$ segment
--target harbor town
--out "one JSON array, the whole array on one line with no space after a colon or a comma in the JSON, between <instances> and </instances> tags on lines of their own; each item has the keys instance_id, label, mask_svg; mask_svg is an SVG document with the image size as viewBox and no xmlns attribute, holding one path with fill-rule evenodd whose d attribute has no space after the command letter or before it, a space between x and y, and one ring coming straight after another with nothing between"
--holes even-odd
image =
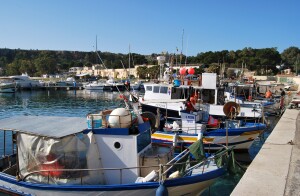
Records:
<instances>
[{"instance_id":1,"label":"harbor town","mask_svg":"<svg viewBox=\"0 0 300 196\"><path fill-rule=\"evenodd\" d=\"M43 92L54 93L74 92L76 96L87 93L100 94L106 93L117 96L111 100L120 104L112 103L101 110L88 112L86 117L69 117L65 115L58 117L53 112L48 115L24 115L8 116L0 119L2 145L1 149L2 157L0 162L1 174L0 189L3 193L23 195L31 194L44 195L51 195L55 192L74 195L74 189L78 189L85 193L95 194L100 192L112 195L122 192L126 194L139 193L154 195L177 195L175 190L180 190L180 194L207 195L207 190L214 191L219 190L213 182L218 182L226 172L233 172L240 176L239 180L229 192L233 195L268 195L271 189L275 189L278 195L291 195L298 191L297 185L298 155L297 125L299 112L299 77L294 74L291 69L284 69L274 76L257 76L245 67L221 69L219 74L210 72L205 68L201 74L194 74L199 65L180 65L166 64L164 56L157 56L157 63L160 69L158 79L140 79L137 71L139 66L129 69L113 69L97 70L102 65L94 65L90 67L72 67L68 72L68 78L61 75L52 76L47 74L40 77L31 77L26 74L2 77L1 95L17 96L21 93ZM176 170L181 162L186 163L182 157L190 157L185 170ZM241 151L253 157L249 159L239 158ZM128 161L121 154L125 154L138 161ZM258 152L251 153L252 145L258 145ZM137 149L136 154L130 155L128 149ZM254 186L257 190L244 191L249 186ZM79 134L83 134L82 139L72 138ZM93 146L88 140L97 142L97 146ZM45 149L40 148L46 144L50 147ZM229 165L231 158L235 166ZM40 189L41 184L48 189ZM74 160L72 164L65 159ZM226 71L228 78L224 77ZM138 145L133 147L130 143ZM131 185L130 189L124 187ZM105 80L105 75L110 76ZM93 159L103 159L98 161ZM130 75L134 76L131 80Z\"/></svg>"},{"instance_id":2,"label":"harbor town","mask_svg":"<svg viewBox=\"0 0 300 196\"><path fill-rule=\"evenodd\" d=\"M78 195L133 196L300 196L300 28L298 24L300 1L295 0L279 1L203 1L199 0L183 1L119 1L115 0L57 1L12 1L1 1L0 14L1 20L0 43L0 195L45 196L74 196Z\"/></svg>"}]
</instances>

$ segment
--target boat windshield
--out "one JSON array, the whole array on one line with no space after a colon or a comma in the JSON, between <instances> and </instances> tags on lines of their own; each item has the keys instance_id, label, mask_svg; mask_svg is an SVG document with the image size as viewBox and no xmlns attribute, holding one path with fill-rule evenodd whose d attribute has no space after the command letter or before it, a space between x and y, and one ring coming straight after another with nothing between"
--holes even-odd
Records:
<instances>
[{"instance_id":1,"label":"boat windshield","mask_svg":"<svg viewBox=\"0 0 300 196\"><path fill-rule=\"evenodd\" d=\"M137 136L137 150L138 154L140 152L151 143L151 138L150 129L147 130L141 133Z\"/></svg>"}]
</instances>

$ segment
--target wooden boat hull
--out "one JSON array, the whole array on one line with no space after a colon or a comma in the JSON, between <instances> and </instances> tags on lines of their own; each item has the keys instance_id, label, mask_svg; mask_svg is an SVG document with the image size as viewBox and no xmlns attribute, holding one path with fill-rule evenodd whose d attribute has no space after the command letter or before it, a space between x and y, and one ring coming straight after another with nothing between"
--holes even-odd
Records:
<instances>
[{"instance_id":1,"label":"wooden boat hull","mask_svg":"<svg viewBox=\"0 0 300 196\"><path fill-rule=\"evenodd\" d=\"M259 135L266 127L264 124L259 123L257 126L248 127L233 129L228 128L228 146L230 147L235 146L233 150L242 151L247 151L250 147L254 141ZM222 129L217 129L206 132L203 133L203 138L204 148L207 150L218 150L222 148L220 145L226 145L227 141L226 136L226 128ZM151 138L153 143L164 145L172 145L174 141L175 133L170 131L169 132L165 131L157 131L152 134ZM176 147L181 149L185 148L198 140L199 136L197 134L177 133L176 140Z\"/></svg>"}]
</instances>

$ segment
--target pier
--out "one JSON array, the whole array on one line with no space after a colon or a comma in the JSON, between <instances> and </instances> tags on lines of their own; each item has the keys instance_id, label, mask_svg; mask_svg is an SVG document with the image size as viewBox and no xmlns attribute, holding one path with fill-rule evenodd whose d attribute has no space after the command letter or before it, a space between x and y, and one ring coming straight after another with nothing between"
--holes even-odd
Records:
<instances>
[{"instance_id":1,"label":"pier","mask_svg":"<svg viewBox=\"0 0 300 196\"><path fill-rule=\"evenodd\" d=\"M17 89L21 91L24 90L26 91L27 90L66 90L64 91L73 90L84 90L83 86L60 86L54 85L56 86L52 85L54 86L41 86L37 87L25 88L21 88Z\"/></svg>"},{"instance_id":2,"label":"pier","mask_svg":"<svg viewBox=\"0 0 300 196\"><path fill-rule=\"evenodd\" d=\"M286 109L286 110L269 137L267 139L259 152L231 194L233 196L237 196L270 195L274 196L291 195L299 195L300 191L300 110L290 109Z\"/></svg>"}]
</instances>

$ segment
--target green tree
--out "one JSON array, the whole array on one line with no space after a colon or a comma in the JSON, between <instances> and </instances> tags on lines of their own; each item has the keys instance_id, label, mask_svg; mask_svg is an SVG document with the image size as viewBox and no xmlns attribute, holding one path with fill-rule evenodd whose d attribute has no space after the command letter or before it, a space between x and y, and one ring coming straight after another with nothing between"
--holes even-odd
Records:
<instances>
[{"instance_id":1,"label":"green tree","mask_svg":"<svg viewBox=\"0 0 300 196\"><path fill-rule=\"evenodd\" d=\"M147 75L147 67L145 66L139 66L137 69L137 76L138 74L139 78L144 79L146 79Z\"/></svg>"},{"instance_id":2,"label":"green tree","mask_svg":"<svg viewBox=\"0 0 300 196\"><path fill-rule=\"evenodd\" d=\"M5 75L19 75L21 74L19 70L20 68L18 62L19 61L13 61L13 62L6 65L5 70Z\"/></svg>"},{"instance_id":3,"label":"green tree","mask_svg":"<svg viewBox=\"0 0 300 196\"><path fill-rule=\"evenodd\" d=\"M147 73L149 74L151 79L157 79L160 73L160 66L158 65L157 65L147 68Z\"/></svg>"},{"instance_id":4,"label":"green tree","mask_svg":"<svg viewBox=\"0 0 300 196\"><path fill-rule=\"evenodd\" d=\"M297 73L298 71L298 66L300 62L300 49L297 47L291 46L293 47L290 47L286 49L281 53L281 57L285 65L289 66L293 66L294 69Z\"/></svg>"}]
</instances>

